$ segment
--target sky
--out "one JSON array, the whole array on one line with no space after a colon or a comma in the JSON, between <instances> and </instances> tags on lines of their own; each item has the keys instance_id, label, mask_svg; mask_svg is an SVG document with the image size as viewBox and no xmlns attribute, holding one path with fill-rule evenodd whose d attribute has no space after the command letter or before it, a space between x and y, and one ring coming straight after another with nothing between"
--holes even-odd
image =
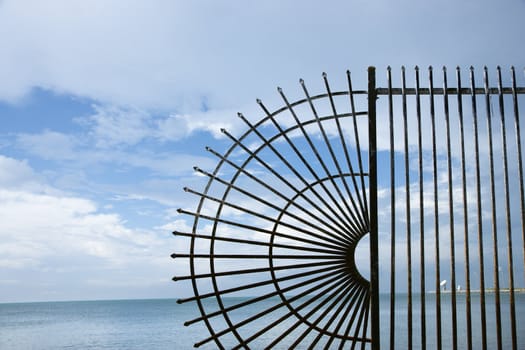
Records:
<instances>
[{"instance_id":1,"label":"sky","mask_svg":"<svg viewBox=\"0 0 525 350\"><path fill-rule=\"evenodd\" d=\"M346 70L351 69L355 87L366 88L366 67L374 64L383 78L387 68L422 66L475 68L516 65L520 72L524 65L523 24L525 0L495 1L319 1L162 1L0 0L0 302L61 300L180 297L188 291L177 290L170 278L185 268L168 257L178 248L171 231L189 229L192 221L176 213L178 208L195 208L196 198L183 192L183 187L203 188L206 180L194 173L193 166L211 170L218 160L203 149L208 145L223 151L230 143L219 131L222 127L237 135L245 129L236 112L255 122L263 116L255 101L259 97L272 109L282 106L275 87L280 86L292 99L302 93L298 79L303 78L313 91L323 91L322 71L327 73L334 86L345 87Z\"/></svg>"}]
</instances>

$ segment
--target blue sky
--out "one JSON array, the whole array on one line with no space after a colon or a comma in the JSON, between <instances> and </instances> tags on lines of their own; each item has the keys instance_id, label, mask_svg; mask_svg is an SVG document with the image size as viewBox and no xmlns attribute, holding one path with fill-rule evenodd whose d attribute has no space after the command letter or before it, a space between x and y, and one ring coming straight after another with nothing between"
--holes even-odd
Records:
<instances>
[{"instance_id":1,"label":"blue sky","mask_svg":"<svg viewBox=\"0 0 525 350\"><path fill-rule=\"evenodd\" d=\"M344 89L345 70L352 69L355 85L365 89L366 67L374 64L384 76L386 66L484 66L524 67L525 57L523 38L524 1L402 2L380 1L268 1L252 3L241 1L71 1L4 0L0 2L0 280L0 301L10 301L174 297L186 293L177 289L169 278L185 268L168 257L178 247L170 231L187 229L190 222L176 213L178 207L194 208L195 198L184 193L182 187L202 188L205 180L193 173L193 165L210 170L216 162L203 148L208 144L221 151L229 144L218 132L223 126L236 135L245 129L235 114L240 110L252 121L262 117L254 100L261 97L271 109L281 106L275 87L280 85L292 99L302 94L298 80L303 77L313 91L322 90L321 72L327 72L334 86Z\"/></svg>"}]
</instances>

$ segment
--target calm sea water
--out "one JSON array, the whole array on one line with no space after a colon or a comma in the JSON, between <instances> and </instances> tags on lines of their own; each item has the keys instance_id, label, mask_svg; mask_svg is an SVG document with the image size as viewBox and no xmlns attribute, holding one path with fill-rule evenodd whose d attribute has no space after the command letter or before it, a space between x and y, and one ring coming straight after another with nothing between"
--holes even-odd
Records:
<instances>
[{"instance_id":1,"label":"calm sea water","mask_svg":"<svg viewBox=\"0 0 525 350\"><path fill-rule=\"evenodd\" d=\"M201 324L184 327L183 321L199 316L194 304L177 305L175 300L135 300L23 303L0 304L0 349L169 349L190 349L196 341L207 337L207 332ZM396 319L396 347L402 349L406 348L407 334L406 296L397 296L398 309ZM435 299L433 295L427 295L427 343L431 349L435 341ZM525 349L525 294L518 294L516 307L518 322L519 349ZM442 299L443 317L443 336L444 348L448 348L450 341L450 298L445 294ZM389 305L387 296L383 296L381 300L382 323L384 331L381 335L383 345L388 339L388 321ZM489 331L489 342L493 343L495 339L495 321L493 309L493 297L487 296L487 311ZM420 329L420 321L418 311L420 305L419 297L414 296L414 346L418 348ZM503 319L503 333L505 348L510 346L508 308L503 307L502 311ZM459 322L464 322L463 310L465 303L464 296L458 295ZM480 340L480 326L477 321L473 323L476 345ZM478 297L473 297L473 317L477 319L479 311ZM464 345L465 328L461 325L458 329L461 349ZM212 344L203 348L213 348Z\"/></svg>"},{"instance_id":2,"label":"calm sea water","mask_svg":"<svg viewBox=\"0 0 525 350\"><path fill-rule=\"evenodd\" d=\"M109 349L190 349L202 330L198 327L183 327L183 321L198 311L191 305L178 305L175 300L121 300L117 301L89 301L0 304L0 349Z\"/></svg>"}]
</instances>

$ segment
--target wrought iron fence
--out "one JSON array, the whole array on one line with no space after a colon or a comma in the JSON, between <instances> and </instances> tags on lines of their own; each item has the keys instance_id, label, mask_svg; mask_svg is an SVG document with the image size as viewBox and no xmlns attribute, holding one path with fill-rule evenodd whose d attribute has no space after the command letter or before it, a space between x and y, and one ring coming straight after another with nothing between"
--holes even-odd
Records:
<instances>
[{"instance_id":1,"label":"wrought iron fence","mask_svg":"<svg viewBox=\"0 0 525 350\"><path fill-rule=\"evenodd\" d=\"M468 71L468 84L463 83L461 71L456 69L454 83L450 85L447 70L442 70L437 88L432 67L427 72L427 86L421 86L419 68L414 71L415 87L408 87L404 67L401 71L400 88L395 88L389 67L386 76L386 88L376 87L375 68L369 68L367 90L354 90L348 71L346 90L334 92L323 73L325 92L312 96L301 80L304 98L291 103L280 88L283 106L272 112L258 100L264 117L253 123L239 113L248 130L238 138L223 130L233 145L223 154L207 148L219 161L214 171L194 169L209 180L203 192L185 188L199 198L196 211L179 210L193 217L192 232L174 232L188 241L187 251L174 253L172 257L188 259L189 273L173 280L189 280L194 295L178 302L195 302L201 315L185 323L203 322L210 334L195 346L214 343L218 348L405 348L414 349L437 348L525 348L525 340L519 333L524 330L525 294L521 293L525 278L525 221L522 152L519 107L525 88L518 87L514 68L506 84L498 66L495 88L489 82L489 70L483 69L483 85L476 85L474 69Z\"/></svg>"}]
</instances>

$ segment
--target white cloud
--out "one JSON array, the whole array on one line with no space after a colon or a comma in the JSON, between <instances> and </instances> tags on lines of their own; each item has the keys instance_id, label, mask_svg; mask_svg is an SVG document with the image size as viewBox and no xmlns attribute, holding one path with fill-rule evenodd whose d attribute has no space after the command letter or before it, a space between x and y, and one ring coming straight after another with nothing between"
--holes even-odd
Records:
<instances>
[{"instance_id":1,"label":"white cloud","mask_svg":"<svg viewBox=\"0 0 525 350\"><path fill-rule=\"evenodd\" d=\"M38 134L21 134L17 135L17 144L25 150L44 159L51 160L69 160L74 159L76 155L74 149L78 143L72 136L54 131L47 130Z\"/></svg>"},{"instance_id":2,"label":"white cloud","mask_svg":"<svg viewBox=\"0 0 525 350\"><path fill-rule=\"evenodd\" d=\"M95 214L96 208L92 202L79 198L38 194L21 191L11 191L1 190L0 194L2 211L2 220L1 229L3 242L14 241L22 247L32 247L31 251L14 249L10 250L9 260L15 260L29 256L33 258L39 258L63 252L75 252L103 256L102 249L97 249L101 244L98 240L105 227L115 230L116 221L114 217Z\"/></svg>"},{"instance_id":3,"label":"white cloud","mask_svg":"<svg viewBox=\"0 0 525 350\"><path fill-rule=\"evenodd\" d=\"M0 156L0 188L14 188L25 185L29 183L34 183L37 176L31 167L27 163L27 161L21 161L1 155Z\"/></svg>"},{"instance_id":4,"label":"white cloud","mask_svg":"<svg viewBox=\"0 0 525 350\"><path fill-rule=\"evenodd\" d=\"M35 0L6 0L0 6L0 43L3 53L0 59L0 99L13 101L37 86L86 97L105 103L176 110L180 113L191 113L201 109L204 97L210 109L222 109L245 104L259 95L274 97L274 87L279 84L287 91L291 85L295 90L299 76L309 81L317 80L324 69L342 76L347 68L360 70L369 65L392 66L423 64L522 64L524 52L520 45L503 45L502 42L520 42L522 3L513 1L503 8L494 2L445 2L438 8L429 4L416 6L408 1L393 5L385 0L376 3L335 1L328 6L324 3L307 1L300 5L273 1L248 4L238 1L215 2L153 1L46 1L45 5ZM425 27L429 18L447 28L423 33L412 28ZM479 28L478 23L504 23L504 27ZM448 43L445 50L435 42ZM496 49L485 42L500 43ZM365 36L360 28L368 28Z\"/></svg>"},{"instance_id":5,"label":"white cloud","mask_svg":"<svg viewBox=\"0 0 525 350\"><path fill-rule=\"evenodd\" d=\"M166 140L177 140L185 137L189 135L192 130L188 127L186 119L184 115L171 115L166 118L157 121L158 131L158 135L161 139Z\"/></svg>"},{"instance_id":6,"label":"white cloud","mask_svg":"<svg viewBox=\"0 0 525 350\"><path fill-rule=\"evenodd\" d=\"M190 232L192 231L192 227L190 226L186 220L178 219L177 219L173 221L157 227L157 229L159 229L167 231L176 231L174 230L187 233L185 232Z\"/></svg>"},{"instance_id":7,"label":"white cloud","mask_svg":"<svg viewBox=\"0 0 525 350\"><path fill-rule=\"evenodd\" d=\"M115 280L117 284L122 280L145 280L144 285L158 285L158 280L164 275L167 282L171 274L168 262L172 248L167 244L170 240L170 231L158 227L147 230L137 229L127 225L126 221L110 207L101 210L96 202L78 195L66 194L46 184L41 176L32 169L26 162L0 155L0 284L5 285L4 281L10 281L9 285L24 284L26 279L35 272L52 282L47 283L42 293L57 293L67 298L67 292L61 294L59 290L62 282L54 279L61 274L75 272L74 276L69 278L70 285L82 285L87 280L102 280L107 285L112 285L114 277L111 272L103 275L102 271L119 271L119 277ZM48 297L36 291L28 297L35 300L44 300ZM0 293L0 300L12 300L17 298L12 294ZM137 263L143 271L139 277L134 275Z\"/></svg>"},{"instance_id":8,"label":"white cloud","mask_svg":"<svg viewBox=\"0 0 525 350\"><path fill-rule=\"evenodd\" d=\"M221 129L224 128L230 131L238 132L241 126L236 112L232 110L212 110L204 112L197 112L190 114L175 114L171 115L166 118L157 120L157 129L154 135L159 139L165 141L170 141L183 139L189 136L196 131L205 131L217 138L222 138L225 136L221 133Z\"/></svg>"},{"instance_id":9,"label":"white cloud","mask_svg":"<svg viewBox=\"0 0 525 350\"><path fill-rule=\"evenodd\" d=\"M152 132L150 124L151 116L144 111L134 108L124 108L113 106L102 106L94 105L95 114L87 118L82 119L80 123L87 124L90 128L90 134L95 140L95 147L107 148L119 145L134 145L151 135Z\"/></svg>"},{"instance_id":10,"label":"white cloud","mask_svg":"<svg viewBox=\"0 0 525 350\"><path fill-rule=\"evenodd\" d=\"M138 126L134 128L132 124L121 128L117 127L121 122L124 126L127 122L122 119L103 120L102 124L112 124L104 129L98 124L90 131L92 135L88 136L81 134L66 134L47 130L41 133L33 134L20 134L16 136L16 146L32 155L37 156L45 160L68 162L63 164L63 170L81 169L83 173L90 170L91 166L97 166L99 170L106 169L108 173L115 170L111 167L118 163L122 170L126 168L145 169L153 172L157 176L176 176L191 173L194 165L210 168L215 164L214 160L206 156L203 146L201 157L179 151L172 152L160 151L153 151L148 147L142 148L135 145L143 138L157 136L158 130L147 130ZM75 177L79 178L82 174L75 173ZM124 114L118 118L125 118ZM105 131L98 130L99 127Z\"/></svg>"},{"instance_id":11,"label":"white cloud","mask_svg":"<svg viewBox=\"0 0 525 350\"><path fill-rule=\"evenodd\" d=\"M240 123L237 117L237 112L230 110L221 110L199 111L189 114L173 114L156 116L144 109L133 107L122 107L114 105L93 105L94 112L91 116L74 119L85 128L97 148L111 148L117 146L133 146L148 139L158 142L172 142L187 138L195 131L205 131L217 138L224 137L220 131L222 127L236 131Z\"/></svg>"},{"instance_id":12,"label":"white cloud","mask_svg":"<svg viewBox=\"0 0 525 350\"><path fill-rule=\"evenodd\" d=\"M114 213L106 214L100 212L94 202L80 197L41 194L12 190L0 190L0 251L1 255L0 264L5 275L14 270L19 271L21 279L33 270L40 270L44 275L72 271L81 271L82 278L90 278L91 270L100 271L119 269L123 278L126 274L131 279L135 278L133 265L141 264L142 268L158 269L159 260L163 260L166 279L169 280L168 257L171 250L167 244L169 237L169 231L163 232L154 230L146 231L129 228L120 216ZM107 273L106 283L111 284L113 277ZM32 298L40 298L36 292ZM75 284L81 281L70 281Z\"/></svg>"}]
</instances>

